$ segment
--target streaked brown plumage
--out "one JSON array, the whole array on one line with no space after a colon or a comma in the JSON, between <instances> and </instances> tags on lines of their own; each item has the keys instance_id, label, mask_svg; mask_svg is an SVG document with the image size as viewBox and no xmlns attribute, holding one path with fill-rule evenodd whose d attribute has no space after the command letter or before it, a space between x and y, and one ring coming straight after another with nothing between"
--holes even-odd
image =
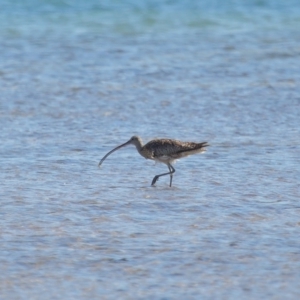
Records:
<instances>
[{"instance_id":1,"label":"streaked brown plumage","mask_svg":"<svg viewBox=\"0 0 300 300\"><path fill-rule=\"evenodd\" d=\"M173 174L175 171L174 167L171 164L174 160L194 154L203 152L207 149L204 148L208 146L207 142L198 143L190 142L182 142L177 140L169 139L156 139L149 142L143 146L141 138L137 136L133 136L130 140L123 144L115 148L109 152L103 157L99 163L99 167L108 156L115 151L123 147L131 144L135 145L138 151L144 158L153 160L164 163L168 166L169 172L158 175L154 177L151 184L152 186L155 184L159 177L166 175L170 175L170 187L172 186L172 182Z\"/></svg>"}]
</instances>

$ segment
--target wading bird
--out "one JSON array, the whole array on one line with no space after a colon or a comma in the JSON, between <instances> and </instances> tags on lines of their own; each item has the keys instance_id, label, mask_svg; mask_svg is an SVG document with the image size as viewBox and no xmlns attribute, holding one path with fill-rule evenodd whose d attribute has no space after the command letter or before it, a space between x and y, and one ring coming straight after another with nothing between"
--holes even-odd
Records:
<instances>
[{"instance_id":1,"label":"wading bird","mask_svg":"<svg viewBox=\"0 0 300 300\"><path fill-rule=\"evenodd\" d=\"M123 147L131 144L135 145L136 148L140 155L141 155L145 158L164 163L168 166L169 172L157 175L153 179L151 184L153 187L156 182L161 176L170 175L170 187L172 186L172 182L173 174L175 170L171 163L177 159L185 157L194 154L198 153L205 152L205 147L209 146L206 141L201 143L187 142L182 142L177 140L169 139L154 139L143 146L141 138L137 136L133 136L130 140L123 144L118 146L106 154L100 161L98 166L100 167L103 162L110 154L119 149Z\"/></svg>"}]
</instances>

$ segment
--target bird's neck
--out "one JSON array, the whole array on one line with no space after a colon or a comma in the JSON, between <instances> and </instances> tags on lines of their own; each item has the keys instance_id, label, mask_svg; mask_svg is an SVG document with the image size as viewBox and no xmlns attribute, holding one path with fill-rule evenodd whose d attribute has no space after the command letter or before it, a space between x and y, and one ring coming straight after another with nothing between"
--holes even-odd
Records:
<instances>
[{"instance_id":1,"label":"bird's neck","mask_svg":"<svg viewBox=\"0 0 300 300\"><path fill-rule=\"evenodd\" d=\"M141 151L143 147L142 141L141 140L137 140L139 141L136 141L135 145L138 152L142 152Z\"/></svg>"}]
</instances>

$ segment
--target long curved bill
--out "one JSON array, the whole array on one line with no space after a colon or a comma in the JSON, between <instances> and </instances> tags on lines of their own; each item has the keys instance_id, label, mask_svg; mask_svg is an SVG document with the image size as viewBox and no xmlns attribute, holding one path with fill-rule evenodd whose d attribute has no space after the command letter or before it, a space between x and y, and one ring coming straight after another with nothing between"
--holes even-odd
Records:
<instances>
[{"instance_id":1,"label":"long curved bill","mask_svg":"<svg viewBox=\"0 0 300 300\"><path fill-rule=\"evenodd\" d=\"M98 167L100 167L104 160L111 154L117 150L121 148L130 144L130 140L125 143L118 146L106 154L100 161L98 165Z\"/></svg>"}]
</instances>

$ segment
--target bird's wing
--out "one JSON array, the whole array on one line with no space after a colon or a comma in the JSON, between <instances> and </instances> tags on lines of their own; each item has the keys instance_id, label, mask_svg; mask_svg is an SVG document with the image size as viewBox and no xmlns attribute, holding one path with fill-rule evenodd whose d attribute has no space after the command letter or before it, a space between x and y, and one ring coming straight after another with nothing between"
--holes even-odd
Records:
<instances>
[{"instance_id":1,"label":"bird's wing","mask_svg":"<svg viewBox=\"0 0 300 300\"><path fill-rule=\"evenodd\" d=\"M158 139L160 140L155 140L151 141L144 146L146 147L148 151L152 153L153 158L158 157L164 156L168 156L171 157L177 153L181 150L185 150L190 149L188 145L189 143L180 142L175 140L169 139Z\"/></svg>"}]
</instances>

